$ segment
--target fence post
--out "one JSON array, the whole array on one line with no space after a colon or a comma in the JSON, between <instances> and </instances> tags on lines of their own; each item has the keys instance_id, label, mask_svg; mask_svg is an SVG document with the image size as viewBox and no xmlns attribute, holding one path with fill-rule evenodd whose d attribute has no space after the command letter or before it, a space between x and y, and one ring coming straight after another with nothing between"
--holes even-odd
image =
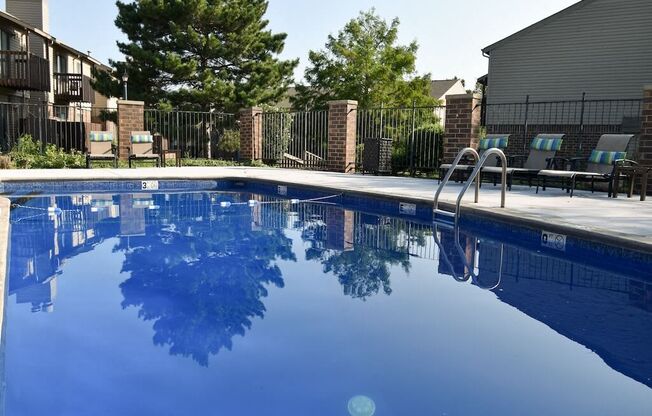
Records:
<instances>
[{"instance_id":1,"label":"fence post","mask_svg":"<svg viewBox=\"0 0 652 416\"><path fill-rule=\"evenodd\" d=\"M643 166L652 167L652 84L644 87L644 97L641 116L641 133L639 141L639 161ZM648 182L648 187L647 191L648 193L652 192L652 184Z\"/></svg>"},{"instance_id":2,"label":"fence post","mask_svg":"<svg viewBox=\"0 0 652 416\"><path fill-rule=\"evenodd\" d=\"M135 131L143 131L145 127L144 116L144 102L138 101L120 100L118 103L118 152L120 160L127 160L131 147L131 134Z\"/></svg>"},{"instance_id":3,"label":"fence post","mask_svg":"<svg viewBox=\"0 0 652 416\"><path fill-rule=\"evenodd\" d=\"M577 156L581 156L583 148L584 126L585 109L586 99L586 92L583 92L582 96L581 107L580 123L579 142Z\"/></svg>"},{"instance_id":4,"label":"fence post","mask_svg":"<svg viewBox=\"0 0 652 416\"><path fill-rule=\"evenodd\" d=\"M356 139L357 117L357 101L345 100L339 101L330 101L328 113L328 162L330 170L338 172L349 173L354 173L356 168L355 164L356 158Z\"/></svg>"},{"instance_id":5,"label":"fence post","mask_svg":"<svg viewBox=\"0 0 652 416\"><path fill-rule=\"evenodd\" d=\"M481 119L479 106L481 99L479 95L475 94L461 94L457 95L449 95L445 97L446 103L446 115L445 132L443 150L443 155L444 163L449 163L453 161L460 150L467 147L475 147L479 139Z\"/></svg>"},{"instance_id":6,"label":"fence post","mask_svg":"<svg viewBox=\"0 0 652 416\"><path fill-rule=\"evenodd\" d=\"M410 176L414 177L416 173L414 161L415 157L415 140L416 106L416 100L413 100L412 106L411 119L412 117L411 124L410 147L410 162L409 160L410 168Z\"/></svg>"},{"instance_id":7,"label":"fence post","mask_svg":"<svg viewBox=\"0 0 652 416\"><path fill-rule=\"evenodd\" d=\"M240 156L242 160L262 160L262 109L258 107L253 107L240 110L239 116L240 126L240 140L241 144L240 149Z\"/></svg>"},{"instance_id":8,"label":"fence post","mask_svg":"<svg viewBox=\"0 0 652 416\"><path fill-rule=\"evenodd\" d=\"M525 107L523 138L523 149L522 154L524 155L528 154L528 144L529 146L528 139L529 107L530 96L528 94L526 97Z\"/></svg>"}]
</instances>

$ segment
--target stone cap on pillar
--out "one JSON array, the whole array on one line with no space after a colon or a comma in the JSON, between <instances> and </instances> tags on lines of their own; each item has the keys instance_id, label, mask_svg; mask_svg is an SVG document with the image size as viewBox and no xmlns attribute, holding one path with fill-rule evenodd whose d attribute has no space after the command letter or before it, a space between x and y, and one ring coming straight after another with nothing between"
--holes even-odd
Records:
<instances>
[{"instance_id":1,"label":"stone cap on pillar","mask_svg":"<svg viewBox=\"0 0 652 416\"><path fill-rule=\"evenodd\" d=\"M239 110L239 113L256 113L263 112L263 109L260 107L255 106L253 107L243 108Z\"/></svg>"},{"instance_id":2,"label":"stone cap on pillar","mask_svg":"<svg viewBox=\"0 0 652 416\"><path fill-rule=\"evenodd\" d=\"M354 100L336 100L332 101L328 101L328 105L330 106L339 105L349 105L356 106L358 105L358 101Z\"/></svg>"},{"instance_id":3,"label":"stone cap on pillar","mask_svg":"<svg viewBox=\"0 0 652 416\"><path fill-rule=\"evenodd\" d=\"M128 100L118 100L117 104L120 105L127 105L142 106L144 107L145 106L145 102L144 101Z\"/></svg>"}]
</instances>

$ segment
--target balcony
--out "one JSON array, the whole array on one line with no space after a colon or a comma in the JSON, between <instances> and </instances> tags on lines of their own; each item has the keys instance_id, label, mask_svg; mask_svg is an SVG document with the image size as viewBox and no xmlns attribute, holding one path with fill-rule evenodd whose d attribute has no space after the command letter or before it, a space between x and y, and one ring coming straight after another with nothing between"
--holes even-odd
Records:
<instances>
[{"instance_id":1,"label":"balcony","mask_svg":"<svg viewBox=\"0 0 652 416\"><path fill-rule=\"evenodd\" d=\"M50 91L50 75L49 64L47 60L27 52L21 51L0 51L0 88L6 88L16 90L39 91Z\"/></svg>"},{"instance_id":2,"label":"balcony","mask_svg":"<svg viewBox=\"0 0 652 416\"><path fill-rule=\"evenodd\" d=\"M84 102L94 104L95 102L95 95L91 85L91 81L90 77L81 74L63 73L55 73L53 78L54 80L54 98L56 104L67 104L75 102Z\"/></svg>"}]
</instances>

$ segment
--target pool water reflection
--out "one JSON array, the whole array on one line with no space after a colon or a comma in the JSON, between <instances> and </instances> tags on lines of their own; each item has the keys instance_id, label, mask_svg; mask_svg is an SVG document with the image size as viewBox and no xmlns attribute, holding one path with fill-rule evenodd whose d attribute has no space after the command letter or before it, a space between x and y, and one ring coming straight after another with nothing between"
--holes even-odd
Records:
<instances>
[{"instance_id":1,"label":"pool water reflection","mask_svg":"<svg viewBox=\"0 0 652 416\"><path fill-rule=\"evenodd\" d=\"M425 223L358 212L323 203L276 203L273 197L244 193L208 193L88 195L19 198L13 201L9 293L3 337L3 401L6 414L180 415L185 414L281 415L526 414L646 414L652 407L652 284L649 276L620 274L618 264L606 271L592 258L570 259L561 254L543 253L500 238L483 236L482 230L462 230L461 234ZM257 200L256 206L236 203Z\"/></svg>"}]
</instances>

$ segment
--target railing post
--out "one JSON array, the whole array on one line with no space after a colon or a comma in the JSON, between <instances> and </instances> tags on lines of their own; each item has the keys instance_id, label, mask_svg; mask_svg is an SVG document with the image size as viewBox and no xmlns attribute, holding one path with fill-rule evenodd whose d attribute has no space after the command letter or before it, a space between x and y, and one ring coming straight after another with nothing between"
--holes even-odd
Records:
<instances>
[{"instance_id":1,"label":"railing post","mask_svg":"<svg viewBox=\"0 0 652 416\"><path fill-rule=\"evenodd\" d=\"M414 164L415 154L415 140L416 106L416 102L417 101L413 100L411 118L412 118L411 123L410 147L410 156L409 167L411 176L415 176L415 168Z\"/></svg>"},{"instance_id":2,"label":"railing post","mask_svg":"<svg viewBox=\"0 0 652 416\"><path fill-rule=\"evenodd\" d=\"M579 144L578 149L577 156L581 156L583 148L584 126L585 109L586 97L586 92L583 92L582 97L581 106L580 121Z\"/></svg>"},{"instance_id":3,"label":"railing post","mask_svg":"<svg viewBox=\"0 0 652 416\"><path fill-rule=\"evenodd\" d=\"M643 166L652 167L652 84L644 87L644 98L642 106L641 119L641 131L639 145L639 161ZM648 183L647 193L652 192L652 183ZM640 192L647 192L643 188Z\"/></svg>"},{"instance_id":4,"label":"railing post","mask_svg":"<svg viewBox=\"0 0 652 416\"><path fill-rule=\"evenodd\" d=\"M529 107L530 96L528 95L526 96L525 107L524 121L523 136L523 150L522 154L524 155L528 153L528 139Z\"/></svg>"}]
</instances>

